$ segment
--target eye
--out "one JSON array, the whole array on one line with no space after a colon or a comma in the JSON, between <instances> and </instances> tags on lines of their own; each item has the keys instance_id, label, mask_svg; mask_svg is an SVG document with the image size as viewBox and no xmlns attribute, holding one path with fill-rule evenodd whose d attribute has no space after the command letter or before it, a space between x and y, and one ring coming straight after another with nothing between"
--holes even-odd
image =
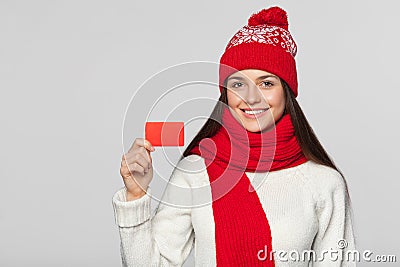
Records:
<instances>
[{"instance_id":1,"label":"eye","mask_svg":"<svg viewBox=\"0 0 400 267\"><path fill-rule=\"evenodd\" d=\"M261 83L263 87L269 87L273 86L273 83L272 83L268 81L264 81Z\"/></svg>"},{"instance_id":2,"label":"eye","mask_svg":"<svg viewBox=\"0 0 400 267\"><path fill-rule=\"evenodd\" d=\"M234 88L238 88L244 85L242 84L244 83L239 82L235 82L230 86Z\"/></svg>"}]
</instances>

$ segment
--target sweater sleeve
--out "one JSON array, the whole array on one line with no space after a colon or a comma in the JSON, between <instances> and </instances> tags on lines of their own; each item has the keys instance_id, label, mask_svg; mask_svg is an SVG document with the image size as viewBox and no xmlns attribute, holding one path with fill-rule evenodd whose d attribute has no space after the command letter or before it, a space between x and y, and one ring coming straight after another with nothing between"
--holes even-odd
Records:
<instances>
[{"instance_id":1,"label":"sweater sleeve","mask_svg":"<svg viewBox=\"0 0 400 267\"><path fill-rule=\"evenodd\" d=\"M352 215L351 208L344 180L337 171L328 180L324 180L324 189L320 191L317 207L318 220L319 224L318 232L315 237L312 248L316 255L312 266L317 267L352 267L356 266L356 262L354 258L355 246L355 241L353 232Z\"/></svg>"},{"instance_id":2,"label":"sweater sleeve","mask_svg":"<svg viewBox=\"0 0 400 267\"><path fill-rule=\"evenodd\" d=\"M138 199L130 201L126 201L126 188L124 187L115 193L112 200L116 224L118 225L120 237L120 249L123 267L146 266L181 266L187 258L194 244L194 233L191 221L191 209L168 205L168 203L177 199L179 195L174 193L174 187L169 185L171 182L181 186L187 187L184 183L184 173L175 168L169 183L166 188L166 191L155 215L151 217L151 193L153 189L149 186L145 195Z\"/></svg>"}]
</instances>

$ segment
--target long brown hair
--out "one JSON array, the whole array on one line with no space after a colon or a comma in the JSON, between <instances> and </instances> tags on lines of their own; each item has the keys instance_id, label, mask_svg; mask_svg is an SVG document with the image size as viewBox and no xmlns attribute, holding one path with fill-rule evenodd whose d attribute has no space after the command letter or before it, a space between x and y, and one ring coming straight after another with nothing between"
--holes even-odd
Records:
<instances>
[{"instance_id":1,"label":"long brown hair","mask_svg":"<svg viewBox=\"0 0 400 267\"><path fill-rule=\"evenodd\" d=\"M345 184L347 197L350 203L350 197L346 180L343 174L322 146L314 132L296 99L293 92L284 80L280 79L281 83L283 87L286 101L284 113L289 113L291 117L294 129L295 135L306 158L315 162L332 168L339 172L343 179ZM210 117L199 131L185 150L181 158L182 159L190 154L191 149L197 145L203 138L208 138L213 136L217 133L221 126L221 119L224 106L228 105L227 96L227 89L225 84L218 101L211 114Z\"/></svg>"}]
</instances>

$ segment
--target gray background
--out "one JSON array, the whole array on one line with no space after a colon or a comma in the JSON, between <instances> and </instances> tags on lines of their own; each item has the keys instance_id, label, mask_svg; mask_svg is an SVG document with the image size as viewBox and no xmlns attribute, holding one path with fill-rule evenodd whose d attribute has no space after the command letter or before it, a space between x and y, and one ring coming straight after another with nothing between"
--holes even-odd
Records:
<instances>
[{"instance_id":1,"label":"gray background","mask_svg":"<svg viewBox=\"0 0 400 267\"><path fill-rule=\"evenodd\" d=\"M130 147L122 139L133 141L143 129L143 121L129 121L133 131L123 130L124 115L133 93L150 76L172 65L197 60L217 62L231 36L244 24L252 13L277 3L289 13L289 28L298 45L297 63L299 80L298 100L321 142L347 177L353 202L358 250L370 249L376 254L400 254L395 237L399 237L399 215L398 132L399 62L398 1L315 1L158 1L0 1L0 121L1 125L0 154L0 266L120 266L119 239L110 198L123 184L119 174L120 161L124 148ZM218 93L208 90L203 93L209 97L217 97ZM165 166L164 172L168 172L171 166ZM185 266L192 266L191 258ZM364 262L358 266L372 265Z\"/></svg>"}]
</instances>

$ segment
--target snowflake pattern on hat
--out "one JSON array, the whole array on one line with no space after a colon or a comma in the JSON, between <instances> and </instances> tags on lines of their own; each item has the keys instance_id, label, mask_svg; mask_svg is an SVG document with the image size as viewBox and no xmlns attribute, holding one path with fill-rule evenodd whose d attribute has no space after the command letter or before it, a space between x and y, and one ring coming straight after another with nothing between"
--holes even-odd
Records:
<instances>
[{"instance_id":1,"label":"snowflake pattern on hat","mask_svg":"<svg viewBox=\"0 0 400 267\"><path fill-rule=\"evenodd\" d=\"M234 46L244 43L248 43L255 42L268 44L276 46L278 45L282 47L285 51L290 53L294 58L297 52L297 46L292 37L290 33L284 29L280 27L276 26L263 25L251 26L246 25L235 34L231 39L226 47L225 51L226 50Z\"/></svg>"}]
</instances>

